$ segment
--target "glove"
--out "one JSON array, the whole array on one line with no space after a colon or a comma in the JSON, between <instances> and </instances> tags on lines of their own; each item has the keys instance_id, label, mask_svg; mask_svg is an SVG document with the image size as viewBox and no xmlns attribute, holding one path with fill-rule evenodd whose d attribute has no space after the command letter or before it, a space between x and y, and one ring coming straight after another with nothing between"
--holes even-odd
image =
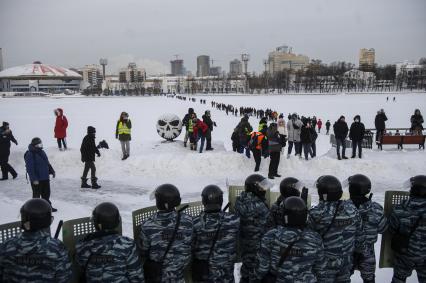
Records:
<instances>
[{"instance_id":1,"label":"glove","mask_svg":"<svg viewBox=\"0 0 426 283\"><path fill-rule=\"evenodd\" d=\"M56 177L56 173L54 172L51 174L54 179Z\"/></svg>"},{"instance_id":2,"label":"glove","mask_svg":"<svg viewBox=\"0 0 426 283\"><path fill-rule=\"evenodd\" d=\"M15 145L19 145L18 144L17 140L15 143L14 141Z\"/></svg>"},{"instance_id":3,"label":"glove","mask_svg":"<svg viewBox=\"0 0 426 283\"><path fill-rule=\"evenodd\" d=\"M39 181L33 181L33 185L37 186L38 184L39 186Z\"/></svg>"},{"instance_id":4,"label":"glove","mask_svg":"<svg viewBox=\"0 0 426 283\"><path fill-rule=\"evenodd\" d=\"M97 156L100 157L102 155L99 153L97 153Z\"/></svg>"}]
</instances>

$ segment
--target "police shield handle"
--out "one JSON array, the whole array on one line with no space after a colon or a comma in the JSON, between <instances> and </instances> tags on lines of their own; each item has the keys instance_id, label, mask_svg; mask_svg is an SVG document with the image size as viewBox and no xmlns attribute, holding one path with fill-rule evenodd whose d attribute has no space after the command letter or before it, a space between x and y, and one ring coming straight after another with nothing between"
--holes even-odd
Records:
<instances>
[{"instance_id":1,"label":"police shield handle","mask_svg":"<svg viewBox=\"0 0 426 283\"><path fill-rule=\"evenodd\" d=\"M190 205L185 205L179 209L178 210L177 212L180 213L187 209L189 206Z\"/></svg>"},{"instance_id":2,"label":"police shield handle","mask_svg":"<svg viewBox=\"0 0 426 283\"><path fill-rule=\"evenodd\" d=\"M63 224L63 220L60 220L57 227L54 237L56 239L57 239L61 230Z\"/></svg>"},{"instance_id":3,"label":"police shield handle","mask_svg":"<svg viewBox=\"0 0 426 283\"><path fill-rule=\"evenodd\" d=\"M225 207L224 207L222 211L225 212L227 209L228 211L229 206L230 208L230 203L229 201Z\"/></svg>"}]
</instances>

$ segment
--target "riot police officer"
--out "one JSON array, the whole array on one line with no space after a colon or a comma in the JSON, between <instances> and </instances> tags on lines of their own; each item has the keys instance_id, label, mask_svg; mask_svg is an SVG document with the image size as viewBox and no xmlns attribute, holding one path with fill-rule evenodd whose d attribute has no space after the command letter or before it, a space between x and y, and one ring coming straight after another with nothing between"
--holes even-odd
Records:
<instances>
[{"instance_id":1,"label":"riot police officer","mask_svg":"<svg viewBox=\"0 0 426 283\"><path fill-rule=\"evenodd\" d=\"M156 206L159 211L141 224L141 232L138 241L141 257L144 264L144 272L146 282L169 282L184 283L184 269L189 263L191 255L191 244L193 224L191 216L179 211L175 209L180 205L181 201L179 190L173 184L163 184L156 188L155 192Z\"/></svg>"},{"instance_id":2,"label":"riot police officer","mask_svg":"<svg viewBox=\"0 0 426 283\"><path fill-rule=\"evenodd\" d=\"M234 264L237 258L237 242L240 222L239 217L234 214L227 213L221 210L223 202L223 192L217 185L209 185L204 188L201 195L204 207L204 211L194 218L194 231L192 248L193 252L192 270L193 276L193 282L220 282L229 283L234 282Z\"/></svg>"},{"instance_id":3,"label":"riot police officer","mask_svg":"<svg viewBox=\"0 0 426 283\"><path fill-rule=\"evenodd\" d=\"M266 202L266 192L272 187L272 183L264 177L258 174L252 174L245 179L245 190L237 199L235 205L235 212L240 218L240 242L242 262L241 271L241 278L240 282L248 282L250 277L254 277L254 269L257 261L256 256L259 249L262 237L267 229L267 222L269 215L269 208Z\"/></svg>"},{"instance_id":4,"label":"riot police officer","mask_svg":"<svg viewBox=\"0 0 426 283\"><path fill-rule=\"evenodd\" d=\"M68 252L62 242L50 236L50 226L53 220L51 206L45 199L36 198L27 201L21 208L21 227L24 231L15 237L9 239L0 246L0 282L68 282L72 275L70 258L68 256Z\"/></svg>"},{"instance_id":5,"label":"riot police officer","mask_svg":"<svg viewBox=\"0 0 426 283\"><path fill-rule=\"evenodd\" d=\"M93 211L92 216L96 231L95 233L90 234L84 239L76 245L76 261L81 271L81 275L89 282L144 282L144 279L140 261L134 241L130 238L119 235L117 229L121 221L119 210L113 203L105 202L98 205Z\"/></svg>"}]
</instances>

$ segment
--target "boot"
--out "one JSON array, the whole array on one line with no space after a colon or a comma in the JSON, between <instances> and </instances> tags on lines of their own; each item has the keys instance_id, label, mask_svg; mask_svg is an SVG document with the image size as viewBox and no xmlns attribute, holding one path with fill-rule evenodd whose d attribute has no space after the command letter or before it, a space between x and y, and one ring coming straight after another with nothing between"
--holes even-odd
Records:
<instances>
[{"instance_id":1,"label":"boot","mask_svg":"<svg viewBox=\"0 0 426 283\"><path fill-rule=\"evenodd\" d=\"M187 143L185 141L184 143L184 147L187 147Z\"/></svg>"},{"instance_id":2,"label":"boot","mask_svg":"<svg viewBox=\"0 0 426 283\"><path fill-rule=\"evenodd\" d=\"M82 179L81 188L90 188L92 187L88 184L87 183L88 179L87 178L83 178L82 176L81 181Z\"/></svg>"},{"instance_id":3,"label":"boot","mask_svg":"<svg viewBox=\"0 0 426 283\"><path fill-rule=\"evenodd\" d=\"M101 188L101 186L97 184L97 182L98 178L95 177L91 179L92 184L91 188L93 189L97 189Z\"/></svg>"}]
</instances>

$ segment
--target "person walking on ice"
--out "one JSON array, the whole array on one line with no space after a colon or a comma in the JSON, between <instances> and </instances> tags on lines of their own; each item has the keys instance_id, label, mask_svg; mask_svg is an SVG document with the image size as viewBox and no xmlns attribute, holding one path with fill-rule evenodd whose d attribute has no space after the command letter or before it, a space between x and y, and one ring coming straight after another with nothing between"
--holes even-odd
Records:
<instances>
[{"instance_id":1,"label":"person walking on ice","mask_svg":"<svg viewBox=\"0 0 426 283\"><path fill-rule=\"evenodd\" d=\"M126 160L130 155L130 148L131 132L132 124L130 119L128 113L124 112L122 112L116 126L116 139L119 139L121 146L123 155L122 160Z\"/></svg>"}]
</instances>

